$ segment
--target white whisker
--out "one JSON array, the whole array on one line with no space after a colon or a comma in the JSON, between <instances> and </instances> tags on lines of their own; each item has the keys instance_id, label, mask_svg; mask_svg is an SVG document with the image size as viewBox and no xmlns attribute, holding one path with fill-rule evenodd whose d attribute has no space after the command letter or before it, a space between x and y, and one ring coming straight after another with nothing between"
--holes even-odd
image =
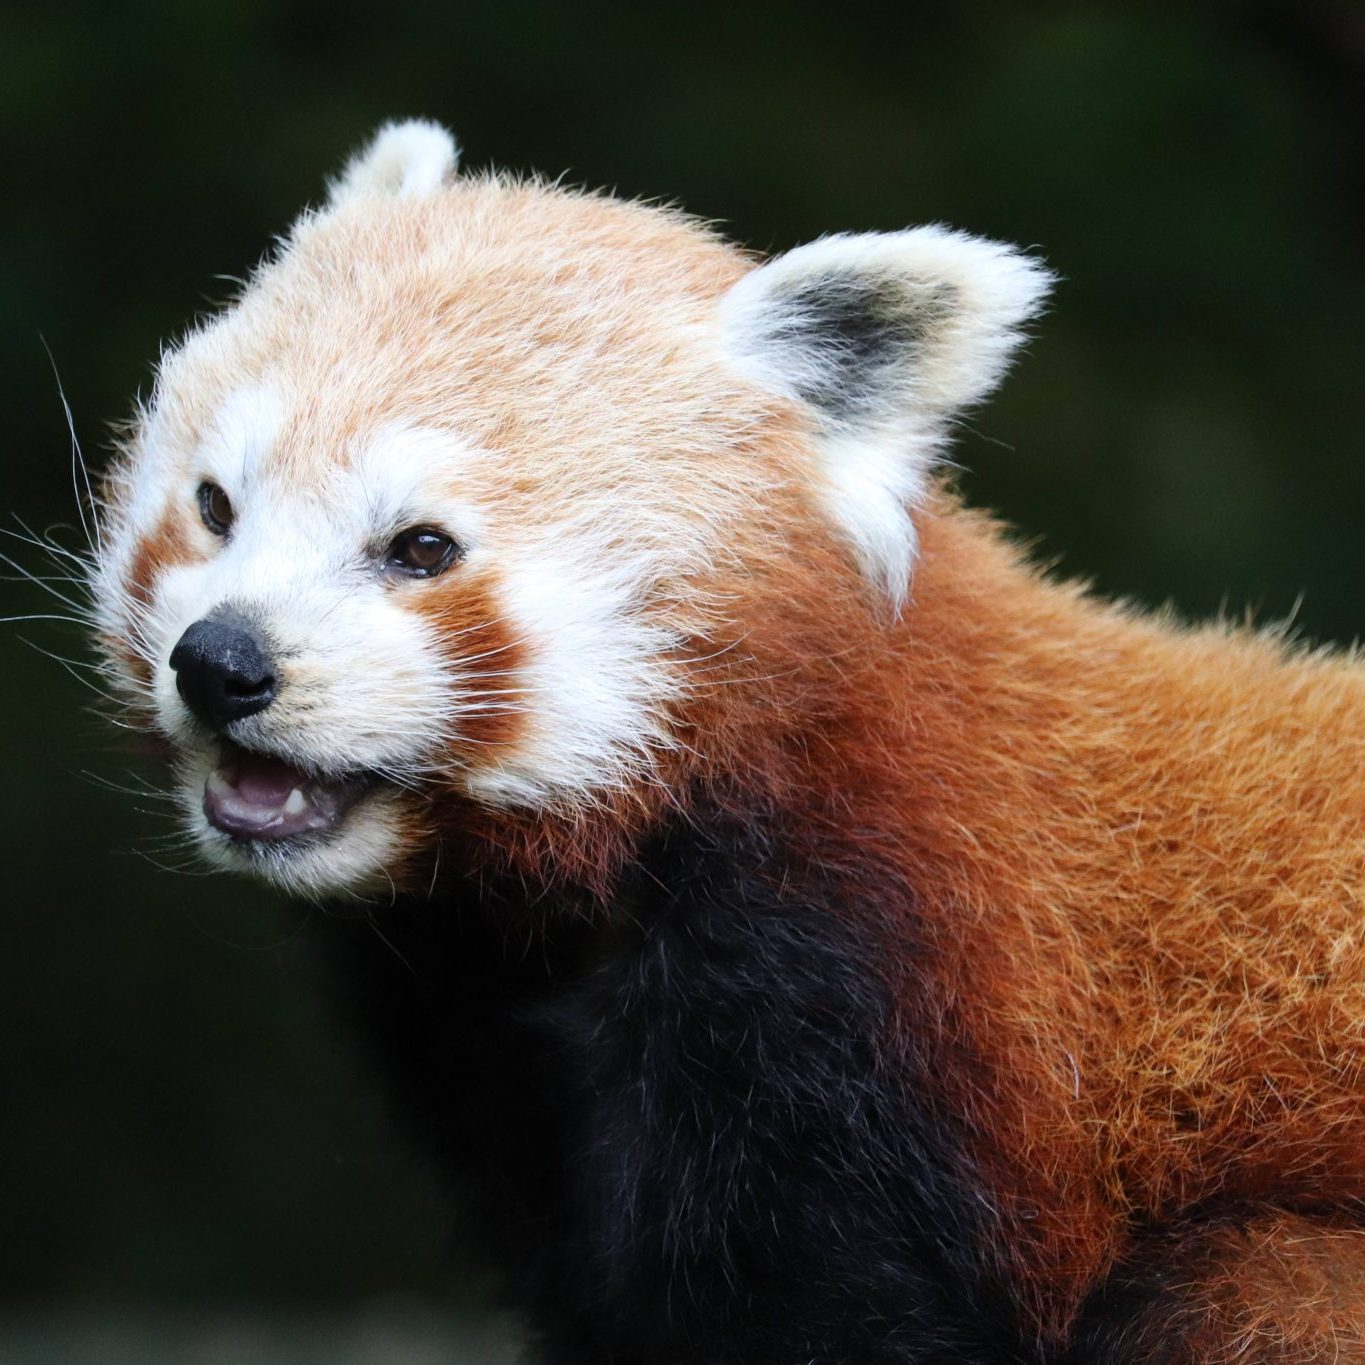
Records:
<instances>
[{"instance_id":1,"label":"white whisker","mask_svg":"<svg viewBox=\"0 0 1365 1365\"><path fill-rule=\"evenodd\" d=\"M77 508L86 540L102 553L103 545L98 512L98 505L75 429L73 414L65 394L54 356L45 339L40 338L52 369L71 440L73 490L76 495ZM88 522L85 509L88 502L90 512ZM82 498L82 484L85 490Z\"/></svg>"}]
</instances>

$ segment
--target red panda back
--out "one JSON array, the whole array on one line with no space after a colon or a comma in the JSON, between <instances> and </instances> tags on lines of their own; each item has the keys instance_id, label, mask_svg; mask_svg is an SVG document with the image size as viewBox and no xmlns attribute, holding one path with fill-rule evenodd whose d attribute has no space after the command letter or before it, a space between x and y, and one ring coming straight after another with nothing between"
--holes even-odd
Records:
<instances>
[{"instance_id":1,"label":"red panda back","mask_svg":"<svg viewBox=\"0 0 1365 1365\"><path fill-rule=\"evenodd\" d=\"M1365 672L1352 657L1291 651L1282 637L1213 626L1189 630L1100 603L1025 566L995 525L944 500L919 520L923 548L911 603L886 657L857 674L860 730L829 755L818 782L845 795L849 830L891 840L914 901L915 996L901 995L906 1034L942 1040L944 1105L971 1117L982 1166L993 1170L1001 1247L1049 1330L1059 1332L1085 1292L1121 1252L1133 1221L1166 1222L1210 1200L1281 1198L1295 1203L1365 1194L1365 1107L1361 1103L1365 1008ZM952 1062L957 1049L981 1060L985 1074ZM923 995L925 949L938 993Z\"/></svg>"}]
</instances>

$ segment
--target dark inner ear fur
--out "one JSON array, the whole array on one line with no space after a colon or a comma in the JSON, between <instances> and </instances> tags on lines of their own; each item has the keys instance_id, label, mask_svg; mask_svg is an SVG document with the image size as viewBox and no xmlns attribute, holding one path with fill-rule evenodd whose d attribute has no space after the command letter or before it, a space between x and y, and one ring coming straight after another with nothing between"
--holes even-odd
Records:
<instances>
[{"instance_id":1,"label":"dark inner ear fur","mask_svg":"<svg viewBox=\"0 0 1365 1365\"><path fill-rule=\"evenodd\" d=\"M810 279L783 294L772 336L776 344L797 347L813 355L817 363L799 367L798 394L837 425L856 425L872 416L890 388L899 388L912 378L916 356L928 348L955 304L957 291L948 285L921 283L888 276L849 274Z\"/></svg>"}]
</instances>

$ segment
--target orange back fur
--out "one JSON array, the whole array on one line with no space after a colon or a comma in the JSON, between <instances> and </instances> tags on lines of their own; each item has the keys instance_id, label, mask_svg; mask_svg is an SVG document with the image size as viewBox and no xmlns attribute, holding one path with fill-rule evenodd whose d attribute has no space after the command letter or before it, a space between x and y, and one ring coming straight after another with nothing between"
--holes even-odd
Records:
<instances>
[{"instance_id":1,"label":"orange back fur","mask_svg":"<svg viewBox=\"0 0 1365 1365\"><path fill-rule=\"evenodd\" d=\"M1165 1220L1209 1200L1273 1196L1289 1202L1365 1196L1365 779L1365 670L1351 657L1289 650L1283 638L1212 626L1188 629L1099 602L1026 566L993 524L944 496L920 518L922 553L906 618L891 632L831 628L823 684L839 696L790 695L789 731L807 727L803 782L813 840L895 859L914 895L914 937L928 936L934 991L923 995L923 960L902 1006L909 1039L942 1050L945 1101L974 1127L980 1161L993 1175L1002 1242L1046 1333L1059 1335L1082 1297L1123 1249L1132 1219ZM813 613L838 597L814 581L804 586Z\"/></svg>"}]
</instances>

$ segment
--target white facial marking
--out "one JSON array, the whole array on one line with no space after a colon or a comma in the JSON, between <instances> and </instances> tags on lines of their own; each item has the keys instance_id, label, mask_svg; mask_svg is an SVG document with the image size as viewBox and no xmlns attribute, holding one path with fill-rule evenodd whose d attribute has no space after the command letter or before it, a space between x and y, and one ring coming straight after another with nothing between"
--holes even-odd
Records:
<instances>
[{"instance_id":1,"label":"white facial marking","mask_svg":"<svg viewBox=\"0 0 1365 1365\"><path fill-rule=\"evenodd\" d=\"M591 800L594 794L649 775L658 752L673 745L666 722L666 706L679 693L680 681L666 663L667 651L677 643L663 630L649 623L640 610L642 593L651 581L647 565L630 563L579 528L548 531L522 559L505 567L504 580L509 617L526 643L528 658L520 684L527 698L528 735L509 753L469 777L472 794L495 804L524 805Z\"/></svg>"},{"instance_id":2,"label":"white facial marking","mask_svg":"<svg viewBox=\"0 0 1365 1365\"><path fill-rule=\"evenodd\" d=\"M452 534L472 555L478 555L484 519L471 503L453 493L476 458L445 432L388 424L310 483L306 464L278 457L290 405L273 386L254 386L229 395L190 450L176 449L166 439L172 424L153 417L146 432L138 492L120 529L121 546L103 563L99 597L111 621L133 608L122 588L136 547L178 503L181 525L198 552L187 562L167 566L154 585L151 606L138 609L136 627L153 667L151 695L159 727L193 762L185 807L192 826L220 865L249 866L276 880L300 878L315 890L327 868L345 885L381 850L391 851L392 814L379 794L367 795L327 839L327 856L248 851L207 826L199 805L218 748L181 700L168 656L187 627L224 607L243 614L263 632L279 679L278 696L268 708L231 724L235 743L323 773L377 772L409 782L440 762L459 716L460 696L440 645L410 596L383 569L383 552L394 535L414 525L435 526ZM205 478L221 485L233 501L234 519L226 537L216 537L200 524L195 491ZM285 811L297 815L305 798L296 791ZM127 637L127 620L115 627Z\"/></svg>"},{"instance_id":3,"label":"white facial marking","mask_svg":"<svg viewBox=\"0 0 1365 1365\"><path fill-rule=\"evenodd\" d=\"M276 446L287 415L285 403L276 389L267 385L258 385L233 392L220 406L194 454L196 467L190 471L197 481L207 478L221 485L231 495L234 491L245 492L254 482L261 463Z\"/></svg>"},{"instance_id":4,"label":"white facial marking","mask_svg":"<svg viewBox=\"0 0 1365 1365\"><path fill-rule=\"evenodd\" d=\"M676 569L690 554L677 540L667 553L623 549L611 517L595 516L526 534L496 519L500 472L495 458L442 431L394 421L382 426L311 483L297 461L279 458L291 404L271 388L259 386L229 396L192 452L182 453L168 482L205 554L167 569L158 581L148 627L157 663L152 689L160 728L182 749L186 815L207 855L219 866L247 869L295 890L319 892L372 878L394 850L398 793L381 787L365 796L322 841L270 848L240 844L208 825L200 807L205 782L225 801L232 791L214 772L216 749L179 696L168 654L186 627L224 606L245 614L267 638L280 681L275 702L230 726L235 743L323 773L378 772L414 782L435 766L450 772L450 746L465 717L509 709L523 711L524 729L510 745L473 756L458 776L476 800L519 807L590 801L608 789L651 777L658 754L672 745L666 711L681 689L680 676L662 660L678 642L649 621L642 606L662 564ZM462 660L415 609L423 583L396 584L374 560L393 536L414 526L432 526L456 538L465 557L450 573L495 566L504 620L523 666ZM199 529L193 491L205 477L221 484L233 502L234 520L226 538ZM307 798L295 789L282 805L286 817L303 813Z\"/></svg>"},{"instance_id":5,"label":"white facial marking","mask_svg":"<svg viewBox=\"0 0 1365 1365\"><path fill-rule=\"evenodd\" d=\"M226 605L258 624L273 647L280 677L279 697L268 709L235 724L234 737L333 772L373 767L401 773L427 764L453 718L441 651L421 615L402 606L378 559L391 536L412 522L454 526L457 534L474 537L477 520L471 509L451 497L443 473L457 461L454 441L437 433L391 428L359 452L351 466L329 465L324 488L301 486L297 468L267 458L271 450L250 439L259 429L219 419L214 440L202 454L205 467L216 474L230 460L222 433L235 430L242 439L235 485L226 483L236 514L232 529L206 559L169 570L156 603L165 654L187 626ZM189 742L198 729L179 698L173 673L162 659L155 686L163 729L179 743ZM239 400L224 409L229 419L243 411Z\"/></svg>"},{"instance_id":6,"label":"white facial marking","mask_svg":"<svg viewBox=\"0 0 1365 1365\"><path fill-rule=\"evenodd\" d=\"M345 167L323 211L307 214L229 314L198 329L166 362L134 455L114 474L116 517L94 584L104 635L144 656L153 680L128 690L176 746L186 820L210 859L309 893L381 886L395 859L422 836L426 811L404 785L454 784L491 806L580 808L662 778L687 682L682 648L726 621L726 573L780 574L782 517L814 490L870 580L897 606L905 594L916 546L911 517L954 412L991 388L1047 280L1041 268L1000 246L939 229L818 241L749 272L714 306L715 279L734 277L738 261L667 213L646 226L643 211L490 179L445 193L458 153L444 129L414 121L388 126ZM224 749L182 702L168 656L187 627L223 608L245 616L268 649L277 692L267 707L228 722ZM450 536L462 551L437 584L402 575L386 554L396 535L422 527ZM226 536L202 525L195 494L205 479L221 486L234 512ZM515 725L475 727L474 720L510 712ZM140 555L159 571L132 579ZM487 449L452 432L486 434Z\"/></svg>"},{"instance_id":7,"label":"white facial marking","mask_svg":"<svg viewBox=\"0 0 1365 1365\"><path fill-rule=\"evenodd\" d=\"M394 533L415 525L432 525L447 532L460 544L467 558L482 550L484 518L471 496L494 476L493 457L462 442L449 433L398 422L385 424L357 450L352 467L353 486L371 525L392 528Z\"/></svg>"}]
</instances>

